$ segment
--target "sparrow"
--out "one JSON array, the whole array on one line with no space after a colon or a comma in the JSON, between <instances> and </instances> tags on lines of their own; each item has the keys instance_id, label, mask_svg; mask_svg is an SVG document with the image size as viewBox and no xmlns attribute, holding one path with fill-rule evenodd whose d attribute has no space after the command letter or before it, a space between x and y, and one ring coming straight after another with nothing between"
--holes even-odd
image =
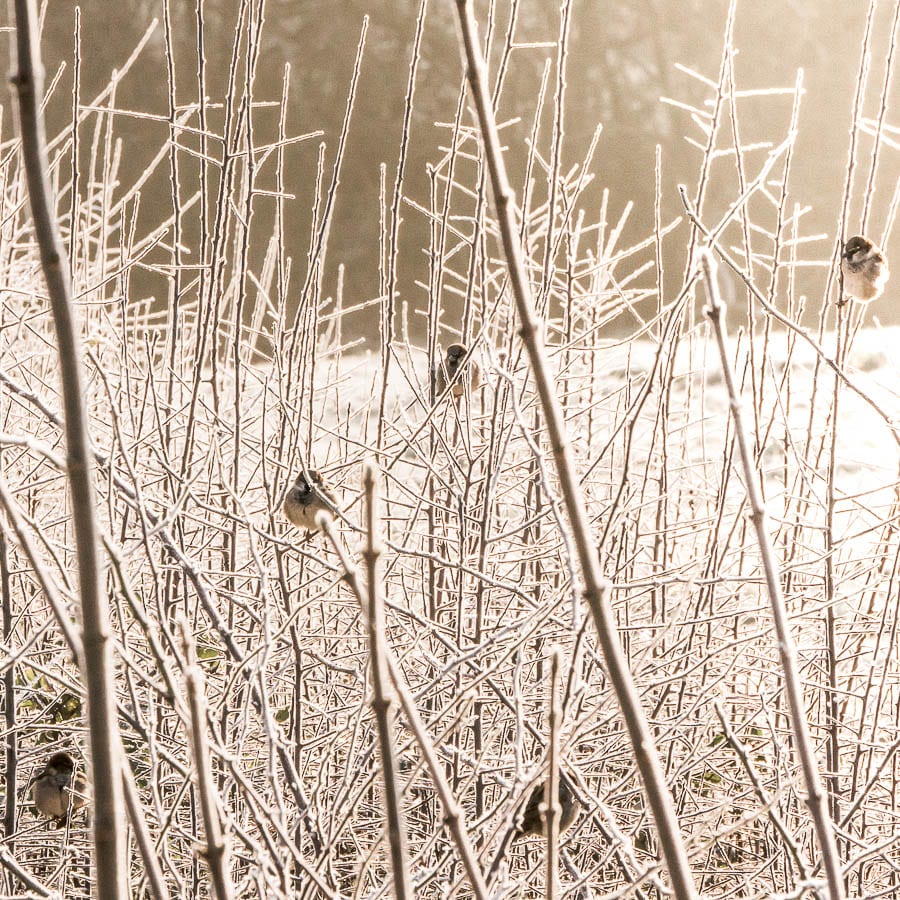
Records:
<instances>
[{"instance_id":1,"label":"sparrow","mask_svg":"<svg viewBox=\"0 0 900 900\"><path fill-rule=\"evenodd\" d=\"M55 820L58 828L65 827L69 813L86 805L88 801L87 792L87 782L84 772L80 770L76 771L76 762L68 752L57 752L51 756L43 769L31 781L33 802L41 814Z\"/></svg>"},{"instance_id":2,"label":"sparrow","mask_svg":"<svg viewBox=\"0 0 900 900\"><path fill-rule=\"evenodd\" d=\"M847 240L842 253L841 264L843 276L843 288L846 295L862 302L869 302L879 297L882 293L890 274L886 257L877 245L864 236L858 235Z\"/></svg>"},{"instance_id":3,"label":"sparrow","mask_svg":"<svg viewBox=\"0 0 900 900\"><path fill-rule=\"evenodd\" d=\"M516 830L512 838L517 839L528 835L538 836L545 835L545 823L541 811L541 807L545 802L546 782L540 782L533 790L522 812L515 820ZM559 834L565 832L575 821L580 810L580 803L571 788L566 777L560 777L558 799L561 810L559 825Z\"/></svg>"},{"instance_id":4,"label":"sparrow","mask_svg":"<svg viewBox=\"0 0 900 900\"><path fill-rule=\"evenodd\" d=\"M488 873L487 879L490 884L496 874L512 843L521 838L529 836L546 836L545 822L541 809L545 801L546 780L535 786L521 810L514 818L512 828L508 830L501 841L500 846ZM560 836L574 824L581 809L581 804L574 792L568 777L560 770L558 798L560 809L559 827L558 832Z\"/></svg>"},{"instance_id":5,"label":"sparrow","mask_svg":"<svg viewBox=\"0 0 900 900\"><path fill-rule=\"evenodd\" d=\"M473 391L477 390L481 383L481 370L477 363L471 358L465 364L468 369L468 375L464 380L457 377L469 351L464 344L452 344L447 349L444 360L435 367L434 378L435 396L441 396L450 384L452 397L458 398L462 396L467 386Z\"/></svg>"},{"instance_id":6,"label":"sparrow","mask_svg":"<svg viewBox=\"0 0 900 900\"><path fill-rule=\"evenodd\" d=\"M315 520L319 512L325 512L333 516L339 507L337 499L316 470L309 469L299 474L293 486L287 491L282 508L285 515L294 525L307 529L312 532L320 530Z\"/></svg>"}]
</instances>

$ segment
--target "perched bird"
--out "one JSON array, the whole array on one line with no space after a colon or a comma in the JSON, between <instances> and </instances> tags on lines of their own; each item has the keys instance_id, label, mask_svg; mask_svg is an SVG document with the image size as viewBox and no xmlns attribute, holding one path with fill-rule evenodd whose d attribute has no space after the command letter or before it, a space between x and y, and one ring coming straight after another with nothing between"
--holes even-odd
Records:
<instances>
[{"instance_id":1,"label":"perched bird","mask_svg":"<svg viewBox=\"0 0 900 900\"><path fill-rule=\"evenodd\" d=\"M540 836L545 834L545 826L540 807L545 803L546 782L540 782L533 790L522 812L515 820L516 828L514 839L530 835ZM565 832L575 821L580 810L580 803L572 790L567 778L560 776L558 797L561 813L559 823L559 834Z\"/></svg>"},{"instance_id":2,"label":"perched bird","mask_svg":"<svg viewBox=\"0 0 900 900\"><path fill-rule=\"evenodd\" d=\"M843 289L845 294L859 301L868 302L878 298L882 293L890 274L886 257L877 245L864 236L859 235L849 238L844 247L841 262L843 277Z\"/></svg>"},{"instance_id":3,"label":"perched bird","mask_svg":"<svg viewBox=\"0 0 900 900\"><path fill-rule=\"evenodd\" d=\"M337 499L316 470L309 469L299 474L293 486L287 491L282 508L285 515L294 525L313 531L317 531L316 517L319 512L326 512L333 516L339 507Z\"/></svg>"},{"instance_id":4,"label":"perched bird","mask_svg":"<svg viewBox=\"0 0 900 900\"><path fill-rule=\"evenodd\" d=\"M464 366L468 372L465 378L457 378L467 356L468 350L464 344L452 344L447 349L444 360L436 366L434 376L435 396L441 396L450 384L452 397L458 398L462 396L467 386L473 391L477 390L481 383L481 369L473 359L469 359Z\"/></svg>"},{"instance_id":5,"label":"perched bird","mask_svg":"<svg viewBox=\"0 0 900 900\"><path fill-rule=\"evenodd\" d=\"M42 815L56 820L58 827L64 827L70 812L87 805L87 781L83 771L76 771L76 762L68 752L57 752L51 756L43 769L33 779L31 785L34 804Z\"/></svg>"},{"instance_id":6,"label":"perched bird","mask_svg":"<svg viewBox=\"0 0 900 900\"><path fill-rule=\"evenodd\" d=\"M501 841L499 848L487 876L488 884L494 878L513 841L524 837L546 835L545 823L541 808L545 801L546 781L541 781L532 791L524 805L513 819L513 827L508 830ZM560 770L558 798L560 808L559 831L560 836L575 823L582 805L574 793L570 779Z\"/></svg>"}]
</instances>

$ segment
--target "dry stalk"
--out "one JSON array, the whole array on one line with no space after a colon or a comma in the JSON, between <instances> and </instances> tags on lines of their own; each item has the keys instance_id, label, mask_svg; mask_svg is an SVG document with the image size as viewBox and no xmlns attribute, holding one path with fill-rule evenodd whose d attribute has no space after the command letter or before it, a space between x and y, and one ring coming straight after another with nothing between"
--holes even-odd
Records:
<instances>
[{"instance_id":1,"label":"dry stalk","mask_svg":"<svg viewBox=\"0 0 900 900\"><path fill-rule=\"evenodd\" d=\"M545 782L545 806L547 842L546 877L546 900L556 900L558 889L559 832L561 813L559 799L560 767L560 731L562 712L560 699L561 661L561 653L558 647L551 651L549 721L550 736L548 752L548 775Z\"/></svg>"},{"instance_id":2,"label":"dry stalk","mask_svg":"<svg viewBox=\"0 0 900 900\"><path fill-rule=\"evenodd\" d=\"M47 160L46 138L40 104L43 97L43 71L40 55L37 12L34 0L16 0L17 69L13 79L17 95L23 156L33 221L56 332L65 415L69 486L77 554L84 650L84 667L91 746L90 761L93 786L93 821L98 898L112 900L125 896L125 838L122 818L123 796L120 774L118 725L116 714L113 657L108 608L100 583L91 454L84 397L79 336L72 296L68 265L55 218Z\"/></svg>"},{"instance_id":3,"label":"dry stalk","mask_svg":"<svg viewBox=\"0 0 900 900\"><path fill-rule=\"evenodd\" d=\"M373 464L366 464L363 471L363 483L366 501L366 543L363 554L367 575L367 600L366 617L369 642L372 689L371 705L375 715L385 794L385 802L395 895L398 900L414 897L411 886L408 857L406 826L401 805L401 794L395 749L393 744L394 704L385 660L386 646L384 608L379 561L382 555L379 533L379 503L377 474Z\"/></svg>"},{"instance_id":4,"label":"dry stalk","mask_svg":"<svg viewBox=\"0 0 900 900\"><path fill-rule=\"evenodd\" d=\"M3 675L4 697L4 723L6 731L4 776L7 788L4 809L4 836L11 853L15 852L14 836L16 831L17 809L17 798L16 794L18 761L18 733L16 725L16 665L9 665ZM13 604L11 592L8 545L5 533L0 527L0 605L2 605L2 639L6 647L12 647L11 639L13 632Z\"/></svg>"},{"instance_id":5,"label":"dry stalk","mask_svg":"<svg viewBox=\"0 0 900 900\"><path fill-rule=\"evenodd\" d=\"M592 609L606 665L626 724L634 755L656 824L675 896L682 900L692 900L697 894L659 755L618 637L616 620L609 599L608 585L601 578L596 549L593 544L581 487L575 468L566 426L545 356L540 324L537 318L521 244L516 228L514 195L506 173L495 115L488 88L486 66L470 0L456 0L468 77L476 108L496 206L498 222L510 276L510 284L520 319L520 335L527 351L543 412L580 567L586 597Z\"/></svg>"},{"instance_id":6,"label":"dry stalk","mask_svg":"<svg viewBox=\"0 0 900 900\"><path fill-rule=\"evenodd\" d=\"M489 893L467 830L464 814L448 783L439 757L417 710L415 701L386 645L384 651L384 660L407 720L408 728L413 734L419 746L444 810L444 820L457 848L459 856L477 900L488 900ZM364 610L366 602L366 594L362 585L358 568L351 560L330 518L321 512L318 517L318 522L333 546L344 570L346 582Z\"/></svg>"},{"instance_id":7,"label":"dry stalk","mask_svg":"<svg viewBox=\"0 0 900 900\"><path fill-rule=\"evenodd\" d=\"M148 889L154 900L169 900L169 893L151 836L144 820L140 802L140 798L130 766L127 759L123 759L122 773L124 797L128 815L135 833L135 839L145 866Z\"/></svg>"},{"instance_id":8,"label":"dry stalk","mask_svg":"<svg viewBox=\"0 0 900 900\"><path fill-rule=\"evenodd\" d=\"M809 731L803 699L802 683L797 665L796 648L791 634L781 585L779 568L767 527L767 517L758 474L743 419L740 400L730 359L724 322L724 308L716 279L711 251L706 251L700 257L709 304L705 311L714 331L727 390L743 471L745 488L750 509L750 516L756 535L776 632L795 744L808 792L807 801L817 835L831 900L842 900L845 892L832 823L828 818L827 799L820 776Z\"/></svg>"},{"instance_id":9,"label":"dry stalk","mask_svg":"<svg viewBox=\"0 0 900 900\"><path fill-rule=\"evenodd\" d=\"M206 845L202 855L206 860L210 871L213 889L218 900L230 900L234 895L229 868L229 856L227 843L222 827L221 806L215 790L208 739L206 734L207 716L203 674L196 662L196 650L187 620L181 619L179 625L181 633L182 651L187 664L184 673L184 677L191 722L191 742L206 837Z\"/></svg>"}]
</instances>

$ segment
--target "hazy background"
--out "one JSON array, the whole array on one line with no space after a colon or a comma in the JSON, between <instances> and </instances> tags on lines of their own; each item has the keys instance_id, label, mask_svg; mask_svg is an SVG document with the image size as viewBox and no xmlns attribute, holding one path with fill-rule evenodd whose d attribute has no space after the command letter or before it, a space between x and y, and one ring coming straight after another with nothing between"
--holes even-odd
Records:
<instances>
[{"instance_id":1,"label":"hazy background","mask_svg":"<svg viewBox=\"0 0 900 900\"><path fill-rule=\"evenodd\" d=\"M597 122L604 128L592 168L597 177L583 199L587 221L598 219L602 188L610 188L609 220L616 221L629 199L635 203L625 238L639 239L653 230L654 147L662 147L664 219L681 213L676 184L696 185L699 151L684 139L702 137L686 111L660 102L662 96L701 106L712 92L675 66L683 65L716 80L728 5L722 0L636 0L631 4L573 0L562 172L583 158ZM365 14L370 24L327 258L325 292L333 291L337 265L346 264L346 303L378 296L379 171L384 162L389 195L394 182L418 3L404 0L271 0L265 4L266 31L254 89L257 100L279 100L285 63L291 64L288 133L324 131L326 183L333 163L357 43ZM823 233L829 239L810 245L806 255L830 259L846 169L853 98L868 3L858 0L756 0L738 5L735 32L737 80L742 89L793 87L798 67L805 69L805 90L789 200L814 207L804 221L804 235ZM119 86L117 107L163 115L167 112L163 3L146 0L84 0L82 10L82 104L90 101L127 57L155 16L161 21L135 69ZM405 195L427 205L427 165L438 160L448 132L434 123L453 122L462 73L457 47L453 3L431 0L427 10L406 171ZM522 119L504 132L514 184L518 189L541 73L550 48L515 51L500 106L500 120ZM288 204L287 245L295 263L292 287L301 283L308 244L319 138L287 148L287 190L297 198ZM49 0L44 24L44 55L49 80L62 62L68 66L49 106L50 121L61 127L70 117L74 2ZM222 97L240 3L205 0L205 38L210 101ZM407 206L401 233L399 296L413 308L425 308L426 297L415 281L424 279L428 230L423 216ZM197 32L194 3L172 3L179 105L196 100ZM122 184L137 176L166 139L166 123L116 117L116 133L123 141ZM741 101L741 141L782 141L790 115L789 95ZM556 41L559 31L559 4L550 0L521 0L516 38L520 42ZM893 5L886 2L876 15L865 115L876 118ZM870 231L880 237L899 172L897 150L885 148L881 162ZM141 215L149 228L171 213L171 200L163 166L142 192ZM730 163L711 187L715 208L725 208L737 193ZM275 138L277 110L259 108L253 117L256 144ZM864 136L853 210L858 217L872 141ZM132 286L146 295L166 296L163 278L145 272ZM502 43L510 4L498 0L496 47ZM825 269L812 269L804 287L813 296L824 283ZM679 270L685 241L668 244L667 264ZM900 322L896 305L883 301L876 313L885 321ZM183 178L196 184L197 162L184 154ZM255 222L257 266L268 229ZM274 202L260 197L255 216L273 216ZM545 136L552 126L552 102L547 103L542 122ZM89 140L83 136L83 155L90 153ZM900 250L896 238L885 249ZM482 22L488 5L478 6Z\"/></svg>"}]
</instances>

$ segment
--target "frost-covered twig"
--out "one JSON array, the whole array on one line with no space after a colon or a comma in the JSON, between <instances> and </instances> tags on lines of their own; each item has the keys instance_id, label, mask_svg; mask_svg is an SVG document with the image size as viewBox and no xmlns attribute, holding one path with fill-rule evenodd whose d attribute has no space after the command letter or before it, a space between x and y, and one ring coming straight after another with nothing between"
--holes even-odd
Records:
<instances>
[{"instance_id":1,"label":"frost-covered twig","mask_svg":"<svg viewBox=\"0 0 900 900\"><path fill-rule=\"evenodd\" d=\"M618 638L617 624L609 599L608 586L601 577L597 552L592 539L583 494L574 463L566 425L544 352L541 324L537 317L515 218L514 196L505 169L495 114L488 87L486 66L477 33L477 28L470 0L456 0L468 77L478 116L510 278L510 284L518 312L520 325L519 333L526 348L544 416L577 553L585 594L593 613L604 657L629 735L638 769L641 775L656 824L675 895L681 900L692 900L697 894L664 772L634 681Z\"/></svg>"},{"instance_id":2,"label":"frost-covered twig","mask_svg":"<svg viewBox=\"0 0 900 900\"><path fill-rule=\"evenodd\" d=\"M477 900L488 900L489 894L467 828L463 810L453 794L434 746L418 713L415 702L389 650L385 646L385 660L395 689L407 720L407 724L417 741L444 810L444 821L454 840L459 855ZM345 573L345 579L362 607L365 603L366 597L357 566L353 563L336 530L330 517L321 512L318 517L319 523L338 555Z\"/></svg>"},{"instance_id":3,"label":"frost-covered twig","mask_svg":"<svg viewBox=\"0 0 900 900\"><path fill-rule=\"evenodd\" d=\"M17 51L16 73L13 78L18 102L22 149L34 226L56 331L65 418L69 484L78 563L85 675L91 742L90 764L93 787L93 820L98 897L102 900L118 900L123 894L125 882L125 839L122 815L123 801L119 756L120 743L115 703L113 652L109 614L105 596L101 591L92 460L83 385L80 343L67 262L55 217L47 160L46 139L41 108L43 93L43 70L40 57L37 10L34 0L15 0Z\"/></svg>"},{"instance_id":4,"label":"frost-covered twig","mask_svg":"<svg viewBox=\"0 0 900 900\"><path fill-rule=\"evenodd\" d=\"M371 705L375 714L381 763L394 886L396 900L413 900L409 869L406 830L402 808L396 755L393 742L394 718L394 700L389 686L386 659L386 642L382 588L380 580L379 562L382 552L379 531L378 486L375 467L370 463L363 468L363 483L366 500L365 520L366 524L366 542L363 554L367 575L366 585L367 601L365 612L368 633L372 694Z\"/></svg>"},{"instance_id":5,"label":"frost-covered twig","mask_svg":"<svg viewBox=\"0 0 900 900\"><path fill-rule=\"evenodd\" d=\"M714 331L730 405L743 472L751 519L758 542L778 644L796 749L800 760L808 793L807 801L816 831L829 888L831 900L842 900L844 893L842 874L832 823L829 819L825 792L822 783L809 731L803 697L802 684L796 658L796 649L790 630L781 584L781 575L767 527L767 517L760 487L760 479L742 416L740 399L730 359L724 323L724 309L714 271L714 262L711 252L707 250L700 256L709 303L705 311Z\"/></svg>"}]
</instances>

